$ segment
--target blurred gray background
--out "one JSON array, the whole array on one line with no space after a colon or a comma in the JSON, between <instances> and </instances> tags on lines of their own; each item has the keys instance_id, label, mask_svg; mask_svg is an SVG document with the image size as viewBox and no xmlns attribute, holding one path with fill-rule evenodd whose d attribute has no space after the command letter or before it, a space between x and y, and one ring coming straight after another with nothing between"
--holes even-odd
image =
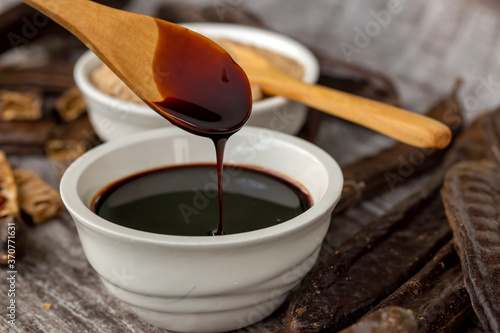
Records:
<instances>
[{"instance_id":1,"label":"blurred gray background","mask_svg":"<svg viewBox=\"0 0 500 333\"><path fill-rule=\"evenodd\" d=\"M345 1L337 0L255 0L251 1L235 0L186 0L182 3L219 7L225 4L236 7L241 6L253 13L272 29L290 36L334 58L344 60L384 73L392 79L398 88L405 107L420 112L424 111L436 98L450 90L454 78L461 76L466 82L460 94L469 119L475 118L480 111L500 104L500 4L495 0L424 0L420 1L404 0L374 0L370 1L356 0ZM126 9L145 14L152 13L161 0L136 0ZM389 13L388 7L397 8L381 25L377 19L377 13ZM1 0L0 10L18 2L18 0ZM364 32L369 31L372 36L366 40L359 39L359 30ZM347 58L341 47L353 47ZM224 13L220 12L220 19L224 22Z\"/></svg>"}]
</instances>

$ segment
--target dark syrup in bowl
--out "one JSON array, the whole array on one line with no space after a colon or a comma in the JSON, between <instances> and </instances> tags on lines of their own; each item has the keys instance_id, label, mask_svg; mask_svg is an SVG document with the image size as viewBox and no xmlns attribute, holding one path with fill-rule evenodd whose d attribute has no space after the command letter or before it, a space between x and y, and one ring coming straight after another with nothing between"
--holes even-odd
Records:
<instances>
[{"instance_id":1,"label":"dark syrup in bowl","mask_svg":"<svg viewBox=\"0 0 500 333\"><path fill-rule=\"evenodd\" d=\"M185 236L205 236L213 234L217 230L219 215L217 180L217 168L215 164L195 164L155 169L132 175L111 184L100 191L94 199L91 207L94 212L108 221L132 229L161 234ZM224 234L234 234L267 228L287 221L301 214L312 206L312 199L306 189L295 181L276 172L257 167L226 165L223 181L224 189Z\"/></svg>"}]
</instances>

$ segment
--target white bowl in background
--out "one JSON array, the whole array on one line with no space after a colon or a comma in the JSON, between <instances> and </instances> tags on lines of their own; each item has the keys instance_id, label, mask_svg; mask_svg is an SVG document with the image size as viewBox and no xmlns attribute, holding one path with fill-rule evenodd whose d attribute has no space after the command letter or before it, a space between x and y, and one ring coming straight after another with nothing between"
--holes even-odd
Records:
<instances>
[{"instance_id":1,"label":"white bowl in background","mask_svg":"<svg viewBox=\"0 0 500 333\"><path fill-rule=\"evenodd\" d=\"M123 137L141 131L158 128L172 126L169 122L154 112L149 107L119 100L102 92L94 86L90 79L89 74L101 65L101 61L89 50L78 61L75 67L74 74L76 83L82 92L87 103L90 119L96 132L102 140L107 141ZM302 65L305 71L303 81L310 83L315 83L319 76L319 65L317 60L314 56L306 47L294 40L280 34L257 28L231 24L213 23L191 23L182 25L192 30L212 38L228 38L242 43L251 44L277 52L294 59ZM296 134L304 124L307 114L307 106L292 101L280 96L274 96L254 103L251 116L246 125L267 128L291 134Z\"/></svg>"},{"instance_id":2,"label":"white bowl in background","mask_svg":"<svg viewBox=\"0 0 500 333\"><path fill-rule=\"evenodd\" d=\"M246 127L231 137L227 145L225 159L228 163L258 166L284 174L301 183L309 192L314 202L311 208L293 219L268 228L233 235L192 237L155 234L127 228L110 222L93 213L89 208L92 198L105 186L127 176L158 167L209 162L215 162L213 144L210 140L190 134L177 128L159 129L141 133L119 140L110 141L86 153L71 165L62 178L60 190L63 201L75 222L86 257L101 278L108 291L126 304L147 322L166 329L181 332L220 332L240 328L259 321L270 314L283 303L288 293L313 266L330 223L331 214L341 195L343 180L341 169L331 156L316 146L293 136L262 128Z\"/></svg>"}]
</instances>

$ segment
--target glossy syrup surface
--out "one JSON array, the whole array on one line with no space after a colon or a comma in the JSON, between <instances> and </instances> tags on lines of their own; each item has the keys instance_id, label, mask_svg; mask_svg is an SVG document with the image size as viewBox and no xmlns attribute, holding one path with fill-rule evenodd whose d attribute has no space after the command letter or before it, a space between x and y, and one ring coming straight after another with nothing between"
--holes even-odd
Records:
<instances>
[{"instance_id":1,"label":"glossy syrup surface","mask_svg":"<svg viewBox=\"0 0 500 333\"><path fill-rule=\"evenodd\" d=\"M111 222L130 228L143 231L162 234L188 236L204 236L212 234L218 225L218 198L216 165L198 164L196 165L178 166L152 170L130 176L112 184L101 191L93 201L92 210L100 216ZM233 234L261 229L282 223L295 217L311 207L312 199L303 187L280 174L259 168L247 167L226 166L223 182L225 187L224 196L224 215L225 221L224 234Z\"/></svg>"},{"instance_id":2,"label":"glossy syrup surface","mask_svg":"<svg viewBox=\"0 0 500 333\"><path fill-rule=\"evenodd\" d=\"M172 36L170 24L158 20L159 38L154 59L153 71L158 90L163 97L162 101L150 101L149 104L159 113L176 125L195 134L210 137L227 137L241 128L249 117L252 105L251 92L249 83L245 73L233 60L228 54L212 41L187 29L181 39L178 34Z\"/></svg>"},{"instance_id":3,"label":"glossy syrup surface","mask_svg":"<svg viewBox=\"0 0 500 333\"><path fill-rule=\"evenodd\" d=\"M247 76L244 72L225 51L209 39L189 30L185 29L182 37L177 34L171 34L171 24L157 19L158 33L158 41L154 57L153 70L156 85L163 99L159 101L146 101L154 110L175 125L197 135L208 137L213 141L217 160L219 223L214 235L223 235L223 187L221 181L223 174L223 161L225 145L230 136L239 130L249 118L252 106L251 90Z\"/></svg>"}]
</instances>

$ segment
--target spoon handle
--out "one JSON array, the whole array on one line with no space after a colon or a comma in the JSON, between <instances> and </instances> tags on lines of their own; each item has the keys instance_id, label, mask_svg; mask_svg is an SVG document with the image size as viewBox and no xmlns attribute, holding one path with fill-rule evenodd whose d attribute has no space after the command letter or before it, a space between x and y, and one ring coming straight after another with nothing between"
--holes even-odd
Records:
<instances>
[{"instance_id":1,"label":"spoon handle","mask_svg":"<svg viewBox=\"0 0 500 333\"><path fill-rule=\"evenodd\" d=\"M447 126L436 120L389 105L322 86L308 84L293 78L279 71L272 71L267 79L255 83L260 85L264 93L272 95L280 95L307 105L327 113L363 126L384 134L397 140L414 146L426 148L445 148L451 140L451 131Z\"/></svg>"},{"instance_id":2,"label":"spoon handle","mask_svg":"<svg viewBox=\"0 0 500 333\"><path fill-rule=\"evenodd\" d=\"M78 38L91 50L126 83L134 82L132 89L142 98L148 100L163 100L159 94L150 68L152 64L158 38L158 27L154 18L111 8L88 0L22 0L27 4L38 10L65 28ZM145 71L144 63L148 65Z\"/></svg>"},{"instance_id":3,"label":"spoon handle","mask_svg":"<svg viewBox=\"0 0 500 333\"><path fill-rule=\"evenodd\" d=\"M102 35L107 32L102 27L109 26L111 20L103 20L109 8L101 5L92 1L80 0L22 0L23 2L41 12L69 31L81 40L89 47L93 47L101 40L103 40Z\"/></svg>"}]
</instances>

